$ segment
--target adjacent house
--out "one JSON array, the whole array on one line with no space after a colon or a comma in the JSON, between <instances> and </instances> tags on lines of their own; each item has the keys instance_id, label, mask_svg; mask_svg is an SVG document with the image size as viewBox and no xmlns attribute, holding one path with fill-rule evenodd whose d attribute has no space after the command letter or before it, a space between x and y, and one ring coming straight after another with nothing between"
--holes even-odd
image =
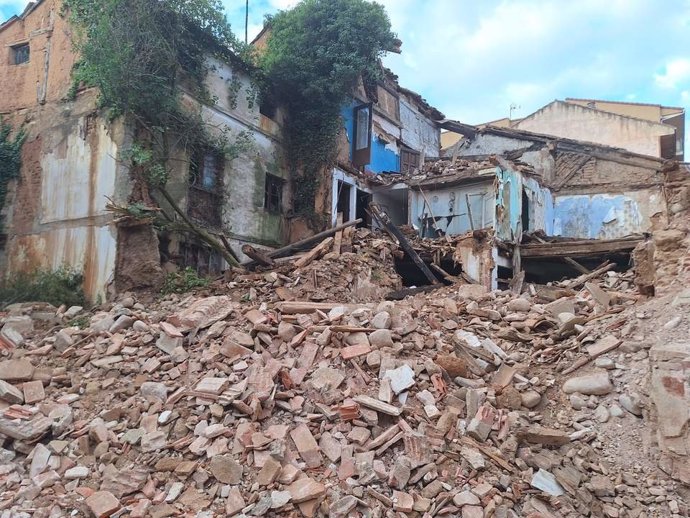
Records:
<instances>
[{"instance_id":1,"label":"adjacent house","mask_svg":"<svg viewBox=\"0 0 690 518\"><path fill-rule=\"evenodd\" d=\"M424 168L407 177L394 179L380 191L403 194L409 208L408 224L414 227L420 237L475 235L479 240L462 240L453 257L471 279L494 288L521 270L533 279L544 282L573 272L572 263L564 263L563 258L579 258L581 267L595 267L607 255L623 264L629 261L630 252L642 239L642 235L667 223L669 211L664 187L667 173L678 167L677 163L608 146L514 129L489 126L480 128L451 121L442 121L440 127L465 136L444 159L426 162ZM554 243L524 242L524 232L558 239ZM487 230L492 239L485 239Z\"/></svg>"},{"instance_id":2,"label":"adjacent house","mask_svg":"<svg viewBox=\"0 0 690 518\"><path fill-rule=\"evenodd\" d=\"M683 160L684 118L684 109L640 104L582 100L555 100L532 114L512 124L513 128L528 131L601 144L625 149L632 152L668 159Z\"/></svg>"},{"instance_id":3,"label":"adjacent house","mask_svg":"<svg viewBox=\"0 0 690 518\"><path fill-rule=\"evenodd\" d=\"M20 177L11 183L2 212L5 218L4 239L0 239L0 264L6 272L71 266L83 271L85 293L90 300L104 299L113 291L157 286L165 270L190 266L203 273L220 271L228 265L221 254L179 222L186 220L221 241L241 261L243 244L272 248L279 247L305 231L294 216L291 188L283 148L283 109L257 102L248 65L229 56L226 62L211 57L206 84L211 102L202 103L180 85L184 106L197 111L213 132L246 142L237 156L229 157L210 148L196 148L180 144L174 145L167 166L170 175L165 187L170 197L140 189L124 157L134 144L134 125L122 117L112 121L97 106L98 91L72 83L72 70L77 58L72 46L70 25L61 14L61 0L38 0L0 26L0 87L15 94L0 98L0 115L15 128L23 127L27 134ZM417 94L400 86L392 72L385 71L381 80L355 88L351 102L342 108L343 128L337 165L324 173L325 197L322 201L332 222L368 217L365 211L375 192L365 179L411 172L427 158L440 156L440 114ZM123 217L123 210L133 203L148 205L168 223L155 230L151 219ZM406 222L407 202L395 193L383 193L380 200L401 211Z\"/></svg>"},{"instance_id":4,"label":"adjacent house","mask_svg":"<svg viewBox=\"0 0 690 518\"><path fill-rule=\"evenodd\" d=\"M83 87L72 98L72 68L77 58L71 44L71 28L60 12L62 3L58 0L38 0L0 26L0 90L13 94L0 96L0 115L15 128L22 126L29 134L22 150L23 163L19 180L11 182L3 211L5 222L0 261L3 272L72 266L84 271L84 289L90 300L105 299L109 288L121 290L154 285L161 275L161 260L180 267L191 266L205 272L218 270L224 265L219 255L189 232L155 232L150 224L138 225L122 221L111 210L113 206L127 206L136 187L121 153L132 147L132 129L125 119L108 120L96 106L97 91ZM251 102L251 83L247 69L235 62L215 62L206 82L210 93L219 100L214 104L203 105L183 91L186 104L200 110L205 120L232 138L242 134L248 143L233 161L205 149L174 149L167 189L189 219L212 234L224 237L236 256L244 242L277 247L287 240L285 213L291 205L286 169L282 163L281 110ZM164 200L156 200L173 227L180 218Z\"/></svg>"},{"instance_id":5,"label":"adjacent house","mask_svg":"<svg viewBox=\"0 0 690 518\"><path fill-rule=\"evenodd\" d=\"M649 121L656 123L661 123L675 127L676 141L676 154L675 158L680 161L684 161L685 119L685 109L681 107L677 107L663 106L658 104L611 101L592 99L566 98L565 102L620 115Z\"/></svg>"}]
</instances>

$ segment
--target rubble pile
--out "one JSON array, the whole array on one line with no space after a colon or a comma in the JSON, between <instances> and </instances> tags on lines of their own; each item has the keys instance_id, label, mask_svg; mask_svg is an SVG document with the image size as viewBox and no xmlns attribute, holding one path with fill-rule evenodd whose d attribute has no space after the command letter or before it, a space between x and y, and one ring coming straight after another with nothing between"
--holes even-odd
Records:
<instances>
[{"instance_id":1,"label":"rubble pile","mask_svg":"<svg viewBox=\"0 0 690 518\"><path fill-rule=\"evenodd\" d=\"M341 291L329 268L348 261L327 256L308 265L320 281L333 283L320 301L313 288L303 288L311 274L256 273L226 284L226 295L168 297L147 306L128 296L96 312L28 304L9 306L0 335L4 357L0 364L0 517L115 516L183 516L406 516L519 517L584 516L629 517L680 516L689 511L674 482L645 460L641 439L649 408L644 382L649 339L636 328L637 297L630 274L607 272L601 278L580 278L552 286L528 286L522 297L506 292L487 292L478 285L448 286L396 302L357 302L349 291ZM377 261L388 247L359 250L357 261ZM625 453L619 440L625 433L631 447ZM279 288L290 289L293 296L281 296Z\"/></svg>"},{"instance_id":2,"label":"rubble pile","mask_svg":"<svg viewBox=\"0 0 690 518\"><path fill-rule=\"evenodd\" d=\"M336 250L323 251L324 255L320 259L295 268L294 257L285 258L282 263L263 272L246 273L242 272L233 275L231 283L222 282L213 287L214 293L222 294L228 292L228 288L238 299L248 294L250 301L307 300L315 301L334 300L357 302L370 302L382 300L388 292L400 289L402 285L401 279L395 270L394 255L397 251L395 245L388 239L382 238L381 234L365 228L354 229L349 227Z\"/></svg>"}]
</instances>

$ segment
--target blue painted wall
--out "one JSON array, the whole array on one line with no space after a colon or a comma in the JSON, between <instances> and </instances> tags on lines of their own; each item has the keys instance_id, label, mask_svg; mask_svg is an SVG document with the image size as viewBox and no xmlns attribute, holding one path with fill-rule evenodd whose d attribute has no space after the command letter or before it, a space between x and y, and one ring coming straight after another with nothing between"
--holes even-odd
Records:
<instances>
[{"instance_id":1,"label":"blue painted wall","mask_svg":"<svg viewBox=\"0 0 690 518\"><path fill-rule=\"evenodd\" d=\"M365 168L374 173L378 174L386 172L399 172L400 168L400 157L396 152L386 147L386 143L379 140L374 131L373 138L370 163ZM352 159L352 145L354 134L354 115L353 108L360 103L352 102L342 108L341 113L343 120L343 124L348 135L349 155L351 161Z\"/></svg>"},{"instance_id":2,"label":"blue painted wall","mask_svg":"<svg viewBox=\"0 0 690 518\"><path fill-rule=\"evenodd\" d=\"M643 212L637 201L624 194L616 195L598 194L596 195L577 195L557 197L555 202L554 219L554 234L567 237L592 238L613 238L648 230L649 222L642 216Z\"/></svg>"}]
</instances>

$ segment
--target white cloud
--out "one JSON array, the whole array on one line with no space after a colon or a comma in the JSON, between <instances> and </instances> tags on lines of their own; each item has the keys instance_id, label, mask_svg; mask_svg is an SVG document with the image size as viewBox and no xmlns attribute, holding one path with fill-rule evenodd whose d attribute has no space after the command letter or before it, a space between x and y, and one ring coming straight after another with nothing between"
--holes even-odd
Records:
<instances>
[{"instance_id":1,"label":"white cloud","mask_svg":"<svg viewBox=\"0 0 690 518\"><path fill-rule=\"evenodd\" d=\"M295 6L298 2L298 0L269 0L269 4L272 9L283 10L291 8Z\"/></svg>"},{"instance_id":2,"label":"white cloud","mask_svg":"<svg viewBox=\"0 0 690 518\"><path fill-rule=\"evenodd\" d=\"M655 74L654 77L655 83L662 88L674 89L678 87L690 84L690 58L678 58L666 63L664 74Z\"/></svg>"},{"instance_id":3,"label":"white cloud","mask_svg":"<svg viewBox=\"0 0 690 518\"><path fill-rule=\"evenodd\" d=\"M512 103L523 106L519 116L528 114L556 98L581 97L624 99L629 96L644 102L676 103L678 93L658 91L652 77L654 71L680 48L690 48L690 31L681 29L677 19L690 15L690 3L685 0L666 0L675 17L660 16L655 0L580 0L576 2L564 2L560 0L438 0L423 2L407 0L383 0L395 29L403 41L403 55L389 55L384 61L400 78L402 84L420 93L450 117L474 124L506 116Z\"/></svg>"}]
</instances>

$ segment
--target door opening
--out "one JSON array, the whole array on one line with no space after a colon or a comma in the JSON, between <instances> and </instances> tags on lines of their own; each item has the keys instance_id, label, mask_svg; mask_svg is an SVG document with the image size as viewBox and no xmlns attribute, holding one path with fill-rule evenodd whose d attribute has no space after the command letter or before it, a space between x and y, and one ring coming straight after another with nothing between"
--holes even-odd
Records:
<instances>
[{"instance_id":1,"label":"door opening","mask_svg":"<svg viewBox=\"0 0 690 518\"><path fill-rule=\"evenodd\" d=\"M356 219L360 219L364 220L357 226L362 227L371 227L371 216L366 209L367 209L372 200L372 195L364 191L357 189L356 194Z\"/></svg>"},{"instance_id":2,"label":"door opening","mask_svg":"<svg viewBox=\"0 0 690 518\"><path fill-rule=\"evenodd\" d=\"M350 207L351 186L348 184L338 180L337 204L337 208L336 213L342 213L343 217L343 222L347 222L351 220Z\"/></svg>"}]
</instances>

